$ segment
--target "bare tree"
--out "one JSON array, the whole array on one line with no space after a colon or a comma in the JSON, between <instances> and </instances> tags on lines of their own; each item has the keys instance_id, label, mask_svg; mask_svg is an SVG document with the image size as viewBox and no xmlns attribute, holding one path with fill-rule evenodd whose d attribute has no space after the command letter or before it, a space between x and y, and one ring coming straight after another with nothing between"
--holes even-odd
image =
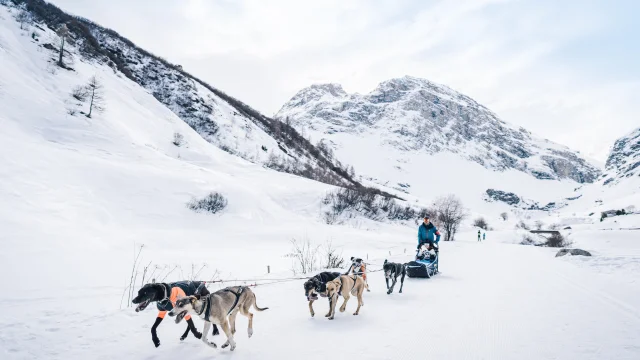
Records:
<instances>
[{"instance_id":1,"label":"bare tree","mask_svg":"<svg viewBox=\"0 0 640 360\"><path fill-rule=\"evenodd\" d=\"M299 242L295 239L291 239L292 247L292 252L286 256L293 258L292 259L292 270L295 276L299 273L306 274L316 270L318 266L317 261L318 251L321 246L312 245L309 239L305 238L305 240Z\"/></svg>"},{"instance_id":2,"label":"bare tree","mask_svg":"<svg viewBox=\"0 0 640 360\"><path fill-rule=\"evenodd\" d=\"M58 64L59 66L64 68L63 57L65 40L69 33L69 31L66 25L67 24L64 24L60 26L56 32L57 34L60 38L60 48Z\"/></svg>"},{"instance_id":3,"label":"bare tree","mask_svg":"<svg viewBox=\"0 0 640 360\"><path fill-rule=\"evenodd\" d=\"M16 16L16 20L20 23L20 29L23 30L26 28L23 26L31 20L31 15L25 10L20 10Z\"/></svg>"},{"instance_id":4,"label":"bare tree","mask_svg":"<svg viewBox=\"0 0 640 360\"><path fill-rule=\"evenodd\" d=\"M467 217L467 213L459 199L454 194L449 194L449 195L435 199L433 206L437 212L438 221L442 224L445 232L445 241L453 241L456 233L462 221Z\"/></svg>"},{"instance_id":5,"label":"bare tree","mask_svg":"<svg viewBox=\"0 0 640 360\"><path fill-rule=\"evenodd\" d=\"M101 83L94 74L90 79L86 87L88 94L90 97L90 108L89 112L86 116L90 119L94 108L96 112L101 112L105 110L104 93L103 87L102 83Z\"/></svg>"},{"instance_id":6,"label":"bare tree","mask_svg":"<svg viewBox=\"0 0 640 360\"><path fill-rule=\"evenodd\" d=\"M504 221L508 220L508 214L505 212L504 212L500 214L500 216Z\"/></svg>"},{"instance_id":7,"label":"bare tree","mask_svg":"<svg viewBox=\"0 0 640 360\"><path fill-rule=\"evenodd\" d=\"M536 222L535 220L534 226L536 229L537 230L541 230L543 228L544 224L541 220L537 220Z\"/></svg>"}]
</instances>

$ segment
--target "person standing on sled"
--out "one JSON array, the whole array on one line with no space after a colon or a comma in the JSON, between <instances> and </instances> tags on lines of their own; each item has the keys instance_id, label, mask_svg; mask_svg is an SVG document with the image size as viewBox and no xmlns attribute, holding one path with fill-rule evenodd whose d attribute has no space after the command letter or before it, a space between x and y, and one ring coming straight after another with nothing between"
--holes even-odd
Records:
<instances>
[{"instance_id":1,"label":"person standing on sled","mask_svg":"<svg viewBox=\"0 0 640 360\"><path fill-rule=\"evenodd\" d=\"M440 240L440 233L436 227L431 223L428 215L425 215L422 223L419 228L418 233L418 244L417 249L420 250L423 245L428 244L427 250L433 250L438 248L438 243Z\"/></svg>"}]
</instances>

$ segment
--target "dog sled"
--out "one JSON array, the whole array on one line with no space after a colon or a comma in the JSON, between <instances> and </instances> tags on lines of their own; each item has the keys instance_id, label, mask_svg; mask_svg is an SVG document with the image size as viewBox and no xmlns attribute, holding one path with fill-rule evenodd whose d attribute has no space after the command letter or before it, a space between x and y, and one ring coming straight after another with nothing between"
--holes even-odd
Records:
<instances>
[{"instance_id":1,"label":"dog sled","mask_svg":"<svg viewBox=\"0 0 640 360\"><path fill-rule=\"evenodd\" d=\"M417 251L415 260L410 262L406 265L407 272L407 276L411 278L430 278L438 273L439 248L436 248L432 251L423 248Z\"/></svg>"}]
</instances>

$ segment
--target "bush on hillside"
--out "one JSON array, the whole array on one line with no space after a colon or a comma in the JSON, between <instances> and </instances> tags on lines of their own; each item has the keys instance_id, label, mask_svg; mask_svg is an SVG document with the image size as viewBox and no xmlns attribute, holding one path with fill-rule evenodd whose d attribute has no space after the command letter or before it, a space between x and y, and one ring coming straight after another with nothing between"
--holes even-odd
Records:
<instances>
[{"instance_id":1,"label":"bush on hillside","mask_svg":"<svg viewBox=\"0 0 640 360\"><path fill-rule=\"evenodd\" d=\"M332 224L336 222L341 214L351 211L359 214L369 219L379 221L383 219L394 220L409 220L417 218L426 211L423 209L415 209L408 205L403 206L393 199L389 197L385 197L378 189L364 188L350 189L345 188L330 192L323 198L323 204L329 205L329 210L325 212L325 220L328 224Z\"/></svg>"},{"instance_id":2,"label":"bush on hillside","mask_svg":"<svg viewBox=\"0 0 640 360\"><path fill-rule=\"evenodd\" d=\"M548 237L544 245L548 247L559 248L564 247L570 245L570 241L569 243L562 234L558 233L555 233Z\"/></svg>"},{"instance_id":3,"label":"bush on hillside","mask_svg":"<svg viewBox=\"0 0 640 360\"><path fill-rule=\"evenodd\" d=\"M488 230L488 224L484 218L482 217L478 217L480 218L475 219L473 223L473 226L478 227L481 229L486 230Z\"/></svg>"},{"instance_id":4,"label":"bush on hillside","mask_svg":"<svg viewBox=\"0 0 640 360\"><path fill-rule=\"evenodd\" d=\"M500 216L504 221L508 220L508 214L505 212L504 212L500 214Z\"/></svg>"},{"instance_id":5,"label":"bush on hillside","mask_svg":"<svg viewBox=\"0 0 640 360\"><path fill-rule=\"evenodd\" d=\"M176 146L179 147L183 145L184 141L184 136L181 134L175 131L172 143Z\"/></svg>"},{"instance_id":6,"label":"bush on hillside","mask_svg":"<svg viewBox=\"0 0 640 360\"><path fill-rule=\"evenodd\" d=\"M224 196L217 192L212 192L205 197L199 200L194 198L187 204L188 208L196 212L206 211L215 214L221 211L227 206L228 202Z\"/></svg>"}]
</instances>

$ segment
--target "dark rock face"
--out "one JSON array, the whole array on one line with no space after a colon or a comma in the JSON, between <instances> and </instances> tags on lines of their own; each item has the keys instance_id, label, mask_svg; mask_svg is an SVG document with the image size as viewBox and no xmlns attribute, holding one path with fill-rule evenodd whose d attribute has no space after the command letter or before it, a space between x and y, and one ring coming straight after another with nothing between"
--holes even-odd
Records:
<instances>
[{"instance_id":1,"label":"dark rock face","mask_svg":"<svg viewBox=\"0 0 640 360\"><path fill-rule=\"evenodd\" d=\"M509 204L510 205L518 205L521 201L520 197L513 193L492 189L488 189L486 192L487 196L491 199Z\"/></svg>"},{"instance_id":2,"label":"dark rock face","mask_svg":"<svg viewBox=\"0 0 640 360\"><path fill-rule=\"evenodd\" d=\"M555 257L558 257L568 255L566 254L585 256L592 256L590 252L580 249L563 249L559 250Z\"/></svg>"},{"instance_id":3,"label":"dark rock face","mask_svg":"<svg viewBox=\"0 0 640 360\"><path fill-rule=\"evenodd\" d=\"M593 183L600 174L600 170L590 164L583 158L567 148L534 136L525 129L515 127L502 121L491 111L474 100L447 87L421 79L408 76L383 82L368 94L348 94L337 84L314 85L299 92L276 113L277 119L289 119L296 127L310 130L320 137L329 137L338 133L348 133L358 136L379 136L383 142L406 152L422 151L432 154L440 152L452 152L492 170L501 171L512 169L524 172L543 180L571 179L580 183Z\"/></svg>"},{"instance_id":4,"label":"dark rock face","mask_svg":"<svg viewBox=\"0 0 640 360\"><path fill-rule=\"evenodd\" d=\"M605 165L606 173L605 175L611 176L602 185L607 185L613 182L617 182L624 178L636 175L640 175L640 127L626 136L621 138L616 141L608 158Z\"/></svg>"}]
</instances>

